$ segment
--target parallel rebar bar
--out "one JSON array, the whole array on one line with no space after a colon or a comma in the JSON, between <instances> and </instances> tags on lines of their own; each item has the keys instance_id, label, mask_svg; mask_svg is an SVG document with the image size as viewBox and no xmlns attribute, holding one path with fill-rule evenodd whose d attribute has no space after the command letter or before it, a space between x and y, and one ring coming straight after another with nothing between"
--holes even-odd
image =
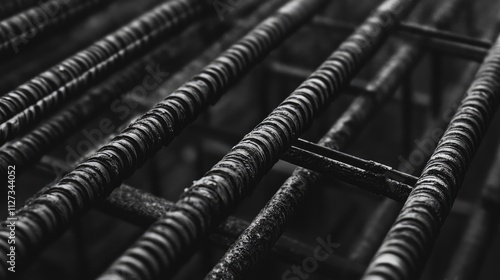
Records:
<instances>
[{"instance_id":1,"label":"parallel rebar bar","mask_svg":"<svg viewBox=\"0 0 500 280\"><path fill-rule=\"evenodd\" d=\"M416 277L420 272L431 250L434 241L452 206L468 167L495 111L500 99L498 95L500 90L500 37L499 37L481 66L471 87L432 156L394 224L365 274L364 279L411 279Z\"/></svg>"},{"instance_id":2,"label":"parallel rebar bar","mask_svg":"<svg viewBox=\"0 0 500 280\"><path fill-rule=\"evenodd\" d=\"M39 121L51 111L63 105L67 99L81 93L83 89L106 77L112 69L117 71L117 67L148 51L167 36L194 21L198 20L203 13L207 1L187 0L172 0L160 5L132 22L70 58L14 90L0 97L0 145L13 138L21 131L31 126Z\"/></svg>"},{"instance_id":3,"label":"parallel rebar bar","mask_svg":"<svg viewBox=\"0 0 500 280\"><path fill-rule=\"evenodd\" d=\"M294 173L285 183L254 220L251 225L226 254L210 274L213 278L231 278L238 273L231 272L237 269L240 273L257 262L260 257L277 239L283 231L288 218L292 216L295 209L318 180L319 175L306 169L299 168ZM368 86L370 94L358 97L340 119L321 140L320 144L335 149L343 149L361 129L374 113L379 110L392 96L401 82L411 73L423 56L424 52L419 45L407 43L400 46L398 52L390 58L388 62ZM432 19L432 24L440 25L449 21L460 1L453 1L451 5L456 5L456 7L445 5L439 7L436 14L444 10L448 12Z\"/></svg>"},{"instance_id":4,"label":"parallel rebar bar","mask_svg":"<svg viewBox=\"0 0 500 280\"><path fill-rule=\"evenodd\" d=\"M4 58L8 55L17 54L23 46L33 40L47 33L47 32L77 19L88 12L108 4L114 0L93 0L89 1L79 0L52 0L39 5L0 22L0 58Z\"/></svg>"},{"instance_id":5,"label":"parallel rebar bar","mask_svg":"<svg viewBox=\"0 0 500 280\"><path fill-rule=\"evenodd\" d=\"M48 245L49 241L60 234L68 227L72 220L76 218L94 202L104 197L121 184L122 180L138 168L150 157L163 146L168 143L211 102L215 102L229 87L245 75L248 71L288 37L308 21L311 17L326 1L297 0L287 4L274 15L266 20L236 44L229 49L186 84L170 95L119 135L67 175L57 184L32 201L16 214L17 222L16 243L19 249L16 253L21 269L29 256ZM0 242L0 251L7 253L7 241L3 238ZM0 272L6 272L6 263L0 265ZM0 234L4 235L7 230L4 222Z\"/></svg>"},{"instance_id":6,"label":"parallel rebar bar","mask_svg":"<svg viewBox=\"0 0 500 280\"><path fill-rule=\"evenodd\" d=\"M122 70L117 72L103 82L92 88L81 97L61 110L54 116L22 137L0 148L0 173L6 173L8 165L15 165L19 173L28 166L35 163L44 155L83 126L87 122L118 100L117 98L128 93L144 99L160 86L170 73L176 72L185 62L181 54L187 55L186 44L181 41L188 36L197 36L201 30L191 28L185 32L182 37L160 45L151 52L135 61ZM211 31L215 39L221 31ZM204 47L198 46L192 53L199 51Z\"/></svg>"},{"instance_id":7,"label":"parallel rebar bar","mask_svg":"<svg viewBox=\"0 0 500 280\"><path fill-rule=\"evenodd\" d=\"M112 266L101 278L131 279L136 278L151 279L170 269L176 263L189 254L195 243L236 206L244 194L248 193L253 185L268 171L284 152L312 121L314 116L322 109L338 94L338 90L348 82L360 68L382 44L397 20L405 14L417 2L390 0L381 5L352 36L339 47L322 66L259 125L250 133L201 179L197 181L185 191L181 199L176 204L179 210L167 212L164 218L151 227L145 235L119 259ZM293 1L286 8L287 12L305 12L304 6L314 4L320 7L321 1Z\"/></svg>"}]
</instances>

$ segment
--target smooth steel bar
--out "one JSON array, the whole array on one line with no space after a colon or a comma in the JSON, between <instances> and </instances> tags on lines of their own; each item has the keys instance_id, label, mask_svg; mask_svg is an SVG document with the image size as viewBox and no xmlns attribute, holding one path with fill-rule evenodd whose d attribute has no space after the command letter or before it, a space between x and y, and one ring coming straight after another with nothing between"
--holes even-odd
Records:
<instances>
[{"instance_id":1,"label":"smooth steel bar","mask_svg":"<svg viewBox=\"0 0 500 280\"><path fill-rule=\"evenodd\" d=\"M391 1L384 2L355 33L339 47L322 66L259 125L250 133L201 179L188 188L177 203L178 210L169 212L162 220L154 224L137 243L124 253L101 278L112 277L119 279L131 279L136 278L151 279L170 269L193 250L193 246L219 221L230 212L259 179L268 171L284 152L312 121L314 116L338 94L338 90L348 82L360 68L383 43L397 20L405 14L417 2L409 1ZM321 7L324 1L291 1L285 10L305 12L308 4L311 9Z\"/></svg>"},{"instance_id":2,"label":"smooth steel bar","mask_svg":"<svg viewBox=\"0 0 500 280\"><path fill-rule=\"evenodd\" d=\"M49 31L75 20L84 15L90 11L103 7L114 0L93 0L89 1L81 0L52 0L47 2L42 2L37 6L22 12L14 16L0 22L0 58L4 59L7 55L18 54L21 48L33 40L44 35Z\"/></svg>"},{"instance_id":3,"label":"smooth steel bar","mask_svg":"<svg viewBox=\"0 0 500 280\"><path fill-rule=\"evenodd\" d=\"M312 16L326 1L297 0L287 4L274 15L266 20L210 64L199 74L165 99L131 125L119 135L67 175L58 183L16 214L17 222L16 243L19 249L16 253L20 268L22 268L27 259L59 235L94 202L106 196L159 149L168 143L207 106L217 100L228 88L239 80L255 65L287 38L308 21ZM5 240L0 240L0 252L7 254ZM0 265L0 271L6 271L6 263ZM0 232L7 230L4 223Z\"/></svg>"},{"instance_id":4,"label":"smooth steel bar","mask_svg":"<svg viewBox=\"0 0 500 280\"><path fill-rule=\"evenodd\" d=\"M420 178L405 204L395 223L391 229L365 274L364 279L411 279L419 275L442 225L449 213L469 165L495 111L500 99L498 95L500 90L500 37L499 37L481 66L472 85L430 160L427 164Z\"/></svg>"},{"instance_id":5,"label":"smooth steel bar","mask_svg":"<svg viewBox=\"0 0 500 280\"><path fill-rule=\"evenodd\" d=\"M365 169L350 165L346 163L296 147L292 147L289 151L282 156L282 159L291 163L316 172L329 175L354 185L364 190L388 197L399 202L404 202L412 190L412 186L390 178L389 171L382 171L376 167L375 170Z\"/></svg>"},{"instance_id":6,"label":"smooth steel bar","mask_svg":"<svg viewBox=\"0 0 500 280\"><path fill-rule=\"evenodd\" d=\"M488 48L483 47L480 45L492 44L488 42L461 36L456 34L452 36L441 36L441 32L437 33L430 32L429 37L425 36L420 37L420 41L424 43L430 50L437 51L443 55L449 55L478 62L481 62L487 54ZM327 28L348 32L354 29L355 25L350 23L335 21L334 20L322 17L317 17L314 22L320 26ZM468 42L475 42L472 44L468 44ZM458 42L456 38L460 38Z\"/></svg>"},{"instance_id":7,"label":"smooth steel bar","mask_svg":"<svg viewBox=\"0 0 500 280\"><path fill-rule=\"evenodd\" d=\"M172 0L159 5L154 9L84 50L69 58L63 62L14 90L0 97L0 145L18 135L20 131L36 123L53 110L63 105L68 98L78 95L85 89L96 82L101 80L107 76L111 70L117 70L117 67L126 63L149 50L162 40L169 35L190 23L196 21L202 16L207 4L205 0Z\"/></svg>"},{"instance_id":8,"label":"smooth steel bar","mask_svg":"<svg viewBox=\"0 0 500 280\"><path fill-rule=\"evenodd\" d=\"M449 267L446 273L447 279L461 278L462 279L475 279L479 273L491 245L498 236L498 231L500 220L500 147L497 151L496 159L490 169L489 174L484 187L482 188L480 196L468 221L457 250L454 254Z\"/></svg>"},{"instance_id":9,"label":"smooth steel bar","mask_svg":"<svg viewBox=\"0 0 500 280\"><path fill-rule=\"evenodd\" d=\"M344 153L337 150L331 149L327 147L312 143L303 139L298 139L292 148L293 149L301 149L305 150L309 153L312 153L320 155L336 161L340 161L347 164L364 170L371 171L391 177L403 183L413 186L417 182L418 178L412 175L405 173L383 164L374 161L361 159L355 156Z\"/></svg>"},{"instance_id":10,"label":"smooth steel bar","mask_svg":"<svg viewBox=\"0 0 500 280\"><path fill-rule=\"evenodd\" d=\"M287 221L293 214L295 210L308 193L318 181L319 175L306 169L298 168L261 211L251 224L249 228L242 234L208 276L215 278L227 278L236 277L258 261L265 251L271 247L283 231ZM408 76L423 56L423 51L419 50L418 45L407 43L398 48L398 52L392 56L368 86L369 91L373 94L358 96L342 116L324 137L320 140L320 144L332 149L344 149L359 132L368 121L373 114L382 108L394 94L403 79ZM440 25L450 21L456 7L444 5L439 10L447 10L448 12L433 20L433 24ZM346 279L358 279L352 277Z\"/></svg>"}]
</instances>

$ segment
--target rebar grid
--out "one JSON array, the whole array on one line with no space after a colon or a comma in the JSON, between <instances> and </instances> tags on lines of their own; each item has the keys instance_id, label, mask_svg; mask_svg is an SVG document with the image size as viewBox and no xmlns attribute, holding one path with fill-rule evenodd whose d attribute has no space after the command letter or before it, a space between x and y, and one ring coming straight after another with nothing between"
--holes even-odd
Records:
<instances>
[{"instance_id":1,"label":"rebar grid","mask_svg":"<svg viewBox=\"0 0 500 280\"><path fill-rule=\"evenodd\" d=\"M327 0L291 0L269 16L284 1L276 0L262 5L244 4L257 9L249 19L237 21L232 30L181 70L175 73L139 107L154 107L116 136L102 143L102 147L64 168L66 175L55 183L42 188L16 214L16 241L18 265L22 270L36 254L57 238L91 207L146 229L145 233L102 274L98 279L154 279L173 275L207 237L227 252L204 279L241 279L250 268L259 263L267 251L292 264L316 254L314 248L283 233L287 223L323 174L404 203L403 208L370 265L366 266L401 206L393 201L385 200L365 228L371 230L360 233L359 242L346 257L333 254L318 264L318 273L328 277L351 279L415 279L422 271L438 234L450 211L467 170L498 106L500 85L500 37L493 43L442 30L465 5L467 1L451 0L436 6L425 24L402 20L418 1L408 0L386 0L357 28L319 16L309 28L321 26L336 30L354 31L320 67L306 78L304 82L202 177L185 190L176 203L121 183L177 135L272 51L303 26L327 4ZM139 83L149 62L171 63L186 50L176 40L158 46L162 36L192 24L198 29L205 23L201 21L210 8L207 1L173 0L166 2L128 26L0 98L0 144L22 136L0 149L0 171L6 174L7 166L15 164L21 169L34 163L109 106L112 101ZM433 53L433 64L441 63L441 53L482 62L478 72L451 122L443 121L430 125L447 128L419 178L385 165L336 151L345 149L376 113L389 103L399 87L403 86L404 139L411 140L411 88L408 78L429 49ZM468 279L477 275L487 247L494 239L499 219L498 212L500 204L497 156L460 244L446 272L447 278L462 277ZM396 39L398 48L368 84L356 83L351 86L358 95L317 145L299 139L320 112L347 87L349 82L391 35L398 31L405 34ZM299 166L251 223L229 215L280 158ZM8 221L3 221L0 233L0 277L7 277ZM105 1L96 1L82 6L72 5L68 11L39 29L58 27L72 14L88 11ZM431 106L436 117L442 108L440 75L432 86ZM63 105L63 109L43 124L33 128L42 118ZM0 24L18 24L18 14ZM217 37L224 28L218 28L206 36ZM5 4L0 12L18 10ZM177 89L179 85L200 70L198 74ZM81 95L79 99L67 105L69 99ZM182 66L176 62L171 72ZM196 36L188 30L185 37ZM155 105L158 98L166 98ZM247 35L242 35L256 25Z\"/></svg>"}]
</instances>

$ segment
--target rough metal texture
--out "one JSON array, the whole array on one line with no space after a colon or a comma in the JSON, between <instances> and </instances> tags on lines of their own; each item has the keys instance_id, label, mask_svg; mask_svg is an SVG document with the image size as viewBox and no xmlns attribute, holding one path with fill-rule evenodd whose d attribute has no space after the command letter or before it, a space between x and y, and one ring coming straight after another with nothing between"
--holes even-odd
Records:
<instances>
[{"instance_id":1,"label":"rough metal texture","mask_svg":"<svg viewBox=\"0 0 500 280\"><path fill-rule=\"evenodd\" d=\"M162 217L165 212L170 211L176 206L175 203L123 184L119 188L115 189L104 201L96 205L97 209L105 213L147 229L152 224ZM300 261L306 257L314 254L314 247L303 243L286 235L282 235L273 248L272 253L291 263L295 263ZM212 242L226 249L228 249L250 224L246 221L236 217L230 216L221 223L210 236ZM360 277L363 271L363 267L354 263L345 260L338 256L333 255L326 261L318 265L318 271L326 276L348 275L354 277Z\"/></svg>"},{"instance_id":2,"label":"rough metal texture","mask_svg":"<svg viewBox=\"0 0 500 280\"><path fill-rule=\"evenodd\" d=\"M198 75L164 100L130 126L122 133L67 175L56 185L18 211L16 227L17 256L22 269L24 261L60 234L92 203L105 196L120 184L121 180L128 176L164 145L168 143L211 102L215 102L220 95L285 39L292 34L310 18L323 1L294 1L265 21L249 34L210 64ZM0 248L3 254L7 254L6 239L2 238ZM4 222L0 235L8 234ZM6 263L1 263L0 272L6 272ZM167 3L178 3L173 0Z\"/></svg>"},{"instance_id":3,"label":"rough metal texture","mask_svg":"<svg viewBox=\"0 0 500 280\"><path fill-rule=\"evenodd\" d=\"M298 168L261 211L248 228L240 237L215 267L208 276L214 278L237 278L244 270L258 262L260 258L276 241L283 231L287 221L293 214L295 210L308 192L314 185L319 177L318 174L302 168ZM357 98L355 100L340 119L320 141L320 144L335 149L343 149L364 125L372 114L381 108L393 94L404 77L410 73L424 53L419 45L403 44L382 68L380 72L367 87L369 95L364 95ZM442 5L432 20L433 24L440 25L444 22L449 21L460 1L451 1L450 5ZM405 192L402 197L404 201L410 192ZM444 14L438 14L444 10L448 12ZM361 173L356 174L361 177Z\"/></svg>"},{"instance_id":4,"label":"rough metal texture","mask_svg":"<svg viewBox=\"0 0 500 280\"><path fill-rule=\"evenodd\" d=\"M201 179L195 182L183 195L181 199L176 203L178 210L167 212L165 218L153 225L147 233L112 266L102 278L131 279L135 277L143 279L151 279L157 276L163 269L167 270L182 257L187 255L197 241L218 221L228 214L244 195L272 166L299 135L312 121L314 116L337 94L340 87L346 84L361 66L382 43L398 18L415 3L411 1L387 1L344 43L332 55L321 67L259 125L237 145ZM309 5L309 10L318 6L319 1L293 1L281 11L300 14L308 10L303 6Z\"/></svg>"},{"instance_id":5,"label":"rough metal texture","mask_svg":"<svg viewBox=\"0 0 500 280\"><path fill-rule=\"evenodd\" d=\"M80 93L90 85L104 78L112 70L116 70L118 66L149 50L157 43L176 30L199 18L202 14L205 1L193 0L172 0L160 5L122 28L75 55L16 89L0 97L0 145L13 138L22 130L28 128L48 114L54 109L62 106L67 99Z\"/></svg>"},{"instance_id":6,"label":"rough metal texture","mask_svg":"<svg viewBox=\"0 0 500 280\"><path fill-rule=\"evenodd\" d=\"M8 54L17 53L20 47L39 37L55 27L60 26L76 19L83 14L110 3L113 0L94 0L90 1L78 0L52 0L41 4L0 22L0 58L4 58Z\"/></svg>"},{"instance_id":7,"label":"rough metal texture","mask_svg":"<svg viewBox=\"0 0 500 280\"><path fill-rule=\"evenodd\" d=\"M20 138L15 140L0 148L0 173L6 173L8 165L16 165L17 172L23 170L28 166L34 164L44 155L81 128L85 124L101 112L109 107L116 98L127 93L131 90L138 94L150 96L151 92L156 89L155 83L159 87L164 77L155 77L144 86L145 77L150 77L151 73L159 70L164 73L174 72L185 63L179 59L181 53L187 53L186 44L182 42L184 36L198 36L199 32L198 28L202 24L206 24L205 20L199 25L194 26L185 32L182 37L163 43L151 52L135 61L122 70L117 72L103 82L92 88L81 97L67 106L50 119ZM216 38L220 30L203 32L210 32ZM195 53L204 47L198 45L191 53ZM141 87L137 90L133 89L136 85Z\"/></svg>"},{"instance_id":8,"label":"rough metal texture","mask_svg":"<svg viewBox=\"0 0 500 280\"><path fill-rule=\"evenodd\" d=\"M500 99L498 95L500 90L500 38L498 38L478 72L475 79L462 103L424 170L416 186L410 195L395 223L389 232L382 246L377 253L363 279L412 279L418 275L430 252L434 241L452 206L467 169L494 113Z\"/></svg>"}]
</instances>

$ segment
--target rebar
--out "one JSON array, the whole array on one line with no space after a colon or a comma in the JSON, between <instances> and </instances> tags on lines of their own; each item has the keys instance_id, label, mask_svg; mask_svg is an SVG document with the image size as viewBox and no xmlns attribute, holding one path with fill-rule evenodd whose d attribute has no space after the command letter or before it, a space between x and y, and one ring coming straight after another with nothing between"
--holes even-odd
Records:
<instances>
[{"instance_id":1,"label":"rebar","mask_svg":"<svg viewBox=\"0 0 500 280\"><path fill-rule=\"evenodd\" d=\"M395 22L416 3L409 1L386 1L352 36L339 47L322 66L259 125L237 145L201 179L188 188L177 203L178 210L167 212L165 218L153 225L147 233L119 259L113 265L101 278L112 277L119 279L131 279L135 277L150 279L155 277L178 261L213 225L231 210L248 190L263 174L267 172L291 143L310 123L314 115L338 94L338 89L345 84L378 47L381 46ZM306 5L304 1L291 2L288 12L305 10L299 6ZM389 19L384 24L382 18Z\"/></svg>"},{"instance_id":2,"label":"rebar","mask_svg":"<svg viewBox=\"0 0 500 280\"><path fill-rule=\"evenodd\" d=\"M119 135L67 175L58 183L17 213L17 243L19 248L18 257L20 263L47 244L49 240L61 233L68 227L72 219L78 217L90 204L107 195L110 191L119 186L120 182L143 164L146 160L163 146L167 144L211 102L215 102L224 92L270 52L305 23L325 1L311 1L299 0L289 3L225 52L190 81L169 96L140 118ZM6 271L6 265L2 263L1 270ZM7 230L2 226L2 231ZM34 221L32 217L38 217Z\"/></svg>"},{"instance_id":3,"label":"rebar","mask_svg":"<svg viewBox=\"0 0 500 280\"><path fill-rule=\"evenodd\" d=\"M365 274L363 279L410 279L416 277L429 254L433 243L452 206L461 185L464 176L492 116L495 111L499 101L500 77L500 38L498 38L479 70L474 81L432 156L394 224Z\"/></svg>"},{"instance_id":4,"label":"rebar","mask_svg":"<svg viewBox=\"0 0 500 280\"><path fill-rule=\"evenodd\" d=\"M63 62L14 90L0 97L0 145L18 135L20 131L34 125L52 110L63 105L68 98L81 94L83 90L94 83L103 79L111 71L150 49L167 35L171 35L175 31L198 19L204 14L205 1L187 0L174 0L162 4L86 49L67 59Z\"/></svg>"},{"instance_id":5,"label":"rebar","mask_svg":"<svg viewBox=\"0 0 500 280\"><path fill-rule=\"evenodd\" d=\"M0 22L0 58L5 58L7 54L15 54L19 53L21 47L46 33L47 31L77 19L86 13L95 9L100 8L110 3L113 0L93 0L89 1L75 0L52 0L41 4Z\"/></svg>"}]
</instances>

